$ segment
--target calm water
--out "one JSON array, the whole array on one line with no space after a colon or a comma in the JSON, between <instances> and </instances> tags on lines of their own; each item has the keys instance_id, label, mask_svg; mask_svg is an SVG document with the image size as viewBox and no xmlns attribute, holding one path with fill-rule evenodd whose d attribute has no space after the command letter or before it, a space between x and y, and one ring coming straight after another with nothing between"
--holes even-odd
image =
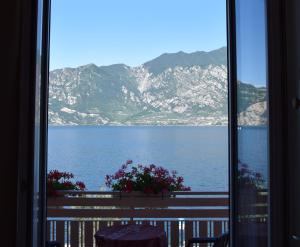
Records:
<instances>
[{"instance_id":1,"label":"calm water","mask_svg":"<svg viewBox=\"0 0 300 247\"><path fill-rule=\"evenodd\" d=\"M177 170L185 179L185 184L192 187L193 191L223 191L228 189L228 138L227 127L213 127L163 126L159 127L153 126L81 126L71 127L49 127L48 160L48 169L55 169L73 172L77 179L85 182L89 190L97 190L105 188L104 181L105 175L114 173L127 159L132 159L136 163L161 165L171 170ZM260 171L261 164L265 164L266 129L262 128L248 128L239 131L243 143L240 149L240 156L244 162L249 162ZM266 173L262 168L261 172Z\"/></svg>"}]
</instances>

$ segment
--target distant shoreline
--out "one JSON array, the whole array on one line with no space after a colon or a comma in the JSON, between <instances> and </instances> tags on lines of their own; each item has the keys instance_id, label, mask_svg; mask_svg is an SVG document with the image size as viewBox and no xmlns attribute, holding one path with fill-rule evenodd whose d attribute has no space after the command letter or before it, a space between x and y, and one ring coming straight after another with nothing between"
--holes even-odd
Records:
<instances>
[{"instance_id":1,"label":"distant shoreline","mask_svg":"<svg viewBox=\"0 0 300 247\"><path fill-rule=\"evenodd\" d=\"M48 127L88 127L229 127L229 125L55 125L49 124ZM239 126L239 128L257 128L268 127L265 125L242 125L244 126Z\"/></svg>"}]
</instances>

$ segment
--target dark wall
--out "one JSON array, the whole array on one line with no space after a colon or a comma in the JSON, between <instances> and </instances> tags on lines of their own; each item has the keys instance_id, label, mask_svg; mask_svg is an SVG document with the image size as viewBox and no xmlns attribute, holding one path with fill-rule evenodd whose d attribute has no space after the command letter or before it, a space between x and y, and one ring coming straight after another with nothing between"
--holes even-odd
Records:
<instances>
[{"instance_id":1,"label":"dark wall","mask_svg":"<svg viewBox=\"0 0 300 247\"><path fill-rule=\"evenodd\" d=\"M0 134L0 151L1 177L0 181L1 187L1 235L0 246L29 246L30 238L31 202L31 188L30 177L33 157L32 152L33 147L32 130L34 115L34 80L34 62L35 56L34 52L35 42L35 1L10 0L1 2L0 13L1 22L0 51L1 67L0 102L1 125ZM28 179L25 179L24 174Z\"/></svg>"},{"instance_id":2,"label":"dark wall","mask_svg":"<svg viewBox=\"0 0 300 247\"><path fill-rule=\"evenodd\" d=\"M1 245L6 246L15 246L16 235L17 209L17 183L18 153L19 137L18 133L19 119L19 104L20 82L20 75L19 71L20 63L20 37L21 33L20 22L20 0L9 0L5 5L0 7L1 25L1 45L0 49L1 69L1 83L0 87L1 101L1 132L0 136L1 152L0 158L1 170L1 207L1 225L4 226L1 239Z\"/></svg>"},{"instance_id":3,"label":"dark wall","mask_svg":"<svg viewBox=\"0 0 300 247\"><path fill-rule=\"evenodd\" d=\"M270 188L269 195L269 231L270 235L269 242L269 246L276 247L285 246L287 241L286 238L287 234L286 209L286 198L287 190L285 182L286 180L286 125L286 73L285 52L286 48L285 35L285 0L267 0L268 6L267 12L268 42L268 93L269 107L269 160L270 164L269 171L269 184Z\"/></svg>"},{"instance_id":4,"label":"dark wall","mask_svg":"<svg viewBox=\"0 0 300 247\"><path fill-rule=\"evenodd\" d=\"M300 105L296 107L295 100L300 98L300 0L288 0L286 3L286 23L287 61L287 75L286 82L288 90L288 97L287 102L288 116L287 120L288 124L288 151L287 168L289 172L287 180L289 185L288 193L289 207L289 229L290 246L300 246L300 171ZM299 240L293 240L293 235L299 237Z\"/></svg>"},{"instance_id":5,"label":"dark wall","mask_svg":"<svg viewBox=\"0 0 300 247\"><path fill-rule=\"evenodd\" d=\"M33 143L32 136L32 125L34 118L33 107L34 83L34 56L33 51L35 46L34 39L35 31L34 12L33 14L35 0L11 0L2 2L0 8L0 58L1 62L0 87L0 112L1 116L0 143L0 161L1 167L0 174L1 196L0 194L1 232L0 246L28 246L30 231L27 224L31 220L30 199L30 176L31 172ZM288 131L289 135L288 154L285 165L289 173L288 179L290 187L285 193L290 201L289 234L300 234L300 214L298 218L300 203L300 178L300 111L293 108L291 102L295 96L300 97L300 34L299 30L300 16L300 0L286 0L286 31L286 48L287 54L286 61L288 70L287 78L279 78L286 80L285 85L288 90L288 99L285 104L288 109ZM282 37L278 34L273 37L272 50L275 54L282 46L275 42ZM280 15L280 8L272 10L273 15ZM273 31L283 23L273 23ZM272 109L275 117L277 111L281 104ZM293 242L290 246L299 246L299 242ZM273 71L278 71L282 68L274 66ZM277 96L279 101L281 96L279 92ZM277 175L279 170L274 170ZM273 102L278 101L274 97ZM281 121L275 119L275 123ZM274 129L273 134L278 130ZM278 183L277 179L274 183Z\"/></svg>"}]
</instances>

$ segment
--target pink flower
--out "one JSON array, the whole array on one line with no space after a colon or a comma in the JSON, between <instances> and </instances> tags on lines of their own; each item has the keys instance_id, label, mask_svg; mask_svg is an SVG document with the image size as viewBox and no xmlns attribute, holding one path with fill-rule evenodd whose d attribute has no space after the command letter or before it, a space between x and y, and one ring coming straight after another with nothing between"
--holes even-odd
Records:
<instances>
[{"instance_id":1,"label":"pink flower","mask_svg":"<svg viewBox=\"0 0 300 247\"><path fill-rule=\"evenodd\" d=\"M156 167L155 171L154 172L155 175L159 177L164 177L168 175L168 171L161 167Z\"/></svg>"},{"instance_id":2,"label":"pink flower","mask_svg":"<svg viewBox=\"0 0 300 247\"><path fill-rule=\"evenodd\" d=\"M177 183L181 184L184 180L182 176L181 176L177 178Z\"/></svg>"},{"instance_id":3,"label":"pink flower","mask_svg":"<svg viewBox=\"0 0 300 247\"><path fill-rule=\"evenodd\" d=\"M191 191L191 187L187 187L183 186L182 189L182 191Z\"/></svg>"},{"instance_id":4,"label":"pink flower","mask_svg":"<svg viewBox=\"0 0 300 247\"><path fill-rule=\"evenodd\" d=\"M150 173L151 171L152 170L148 167L144 167L143 171L145 172L143 173Z\"/></svg>"},{"instance_id":5,"label":"pink flower","mask_svg":"<svg viewBox=\"0 0 300 247\"><path fill-rule=\"evenodd\" d=\"M172 177L168 177L167 179L167 183L171 184L175 182L173 178Z\"/></svg>"},{"instance_id":6,"label":"pink flower","mask_svg":"<svg viewBox=\"0 0 300 247\"><path fill-rule=\"evenodd\" d=\"M115 174L114 179L119 179L125 176L125 174L124 170L121 169Z\"/></svg>"},{"instance_id":7,"label":"pink flower","mask_svg":"<svg viewBox=\"0 0 300 247\"><path fill-rule=\"evenodd\" d=\"M132 165L131 169L127 169L129 164L133 164L132 160L128 160L121 167L114 175L106 175L105 180L106 185L114 190L119 190L123 191L130 192L134 190L140 190L146 193L166 193L170 191L179 190L184 190L188 191L191 190L190 187L185 187L183 184L184 179L180 176L177 176L177 172L168 170L162 167L158 167L153 164L146 166L141 165L143 164Z\"/></svg>"},{"instance_id":8,"label":"pink flower","mask_svg":"<svg viewBox=\"0 0 300 247\"><path fill-rule=\"evenodd\" d=\"M81 190L85 190L86 187L84 183L80 181L77 181L76 184L79 188Z\"/></svg>"},{"instance_id":9,"label":"pink flower","mask_svg":"<svg viewBox=\"0 0 300 247\"><path fill-rule=\"evenodd\" d=\"M132 164L134 162L131 160L127 160L126 163L126 165Z\"/></svg>"},{"instance_id":10,"label":"pink flower","mask_svg":"<svg viewBox=\"0 0 300 247\"><path fill-rule=\"evenodd\" d=\"M155 171L153 170L157 167L153 164L152 164L149 166L150 170Z\"/></svg>"}]
</instances>

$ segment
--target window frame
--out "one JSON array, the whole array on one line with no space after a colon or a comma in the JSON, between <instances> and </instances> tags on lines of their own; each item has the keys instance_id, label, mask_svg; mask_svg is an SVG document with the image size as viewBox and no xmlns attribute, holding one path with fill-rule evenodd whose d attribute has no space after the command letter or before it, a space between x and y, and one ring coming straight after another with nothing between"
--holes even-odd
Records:
<instances>
[{"instance_id":1,"label":"window frame","mask_svg":"<svg viewBox=\"0 0 300 247\"><path fill-rule=\"evenodd\" d=\"M286 101L287 101L286 74L286 63L285 59L286 53L285 49L286 45L285 34L286 27L285 22L285 1L277 0L266 0L267 42L267 54L268 68L267 66L268 88L267 102L268 108L268 130L269 168L268 173L269 177L268 190L268 245L274 247L285 246L288 240L288 223L286 219L287 209L286 201L288 200L287 192L287 169L285 169L285 162L287 155L287 124L285 120L287 117L285 109L287 108ZM230 186L230 246L235 247L236 228L234 220L236 216L237 212L236 190L237 186L235 178L237 173L237 128L237 77L236 73L237 63L236 59L235 0L227 0L228 60L229 104L229 148L230 152L229 156Z\"/></svg>"},{"instance_id":2,"label":"window frame","mask_svg":"<svg viewBox=\"0 0 300 247\"><path fill-rule=\"evenodd\" d=\"M285 62L285 48L284 1L276 0L267 0L268 44L268 60L269 66L268 70L269 82L269 92L268 96L269 110L269 149L271 166L269 171L270 179L269 185L270 189L269 202L269 246L282 246L287 239L287 223L285 219L286 209L285 205L286 171L283 166L286 153L286 139L285 122L286 116L285 111L286 87L283 83L286 77ZM18 212L20 224L18 231L18 246L26 246L24 239L28 240L29 234L27 230L31 229L32 223L31 213L32 197L31 190L23 190L24 183L30 188L33 177L27 175L32 173L32 156L28 157L26 150L33 154L34 144L31 134L34 122L33 103L35 88L28 78L34 78L35 59L36 51L32 41L36 38L37 10L37 0L33 0L29 3L22 4L24 13L23 20L24 36L21 41L24 54L21 63L25 64L20 77L25 79L30 90L20 98L21 111L31 114L24 120L29 124L20 126L20 144L29 143L29 148L20 152L19 163L19 171ZM236 94L237 90L236 83L235 22L235 0L227 0L227 35L229 95L229 160L229 164L237 164L237 136L236 131L237 127L236 116L237 109ZM47 127L49 54L50 12L51 0L39 0L44 2L43 21L43 42L41 106L41 144L40 148L41 154L41 181L42 185L41 190L45 192L46 175L47 167ZM234 246L235 228L233 220L236 214L236 189L236 182L234 178L237 173L237 167L230 165L229 169L230 211L230 238L231 246ZM44 193L42 201L44 203L41 215L42 225L45 226L46 213L46 199ZM29 165L25 167L20 164L25 157ZM30 47L30 53L25 51ZM45 227L41 230L45 234ZM25 72L28 67L30 72ZM40 244L44 244L44 238Z\"/></svg>"},{"instance_id":3,"label":"window frame","mask_svg":"<svg viewBox=\"0 0 300 247\"><path fill-rule=\"evenodd\" d=\"M20 247L25 246L40 247L45 245L46 219L46 193L45 193L47 162L47 126L48 88L49 35L50 25L50 0L32 0L30 1L20 1L20 16L19 61L20 65L16 69L19 74L20 88L18 101L19 111L19 127L18 131L19 135L18 156L17 187L17 206L16 213L17 217L16 228L16 246ZM39 153L38 163L40 171L39 182L38 181L39 192L38 196L34 194L34 185L35 153ZM35 143L36 111L36 107L39 107L39 144ZM38 54L37 45L39 41L41 44L41 61L39 78L37 78L37 58ZM34 221L38 221L38 243L33 239L34 229L33 230ZM37 197L39 210L36 219L34 219L34 201ZM40 97L37 104L36 97L37 80L39 82L40 90ZM42 32L38 41L38 25L41 26ZM39 11L43 14L39 21Z\"/></svg>"}]
</instances>

